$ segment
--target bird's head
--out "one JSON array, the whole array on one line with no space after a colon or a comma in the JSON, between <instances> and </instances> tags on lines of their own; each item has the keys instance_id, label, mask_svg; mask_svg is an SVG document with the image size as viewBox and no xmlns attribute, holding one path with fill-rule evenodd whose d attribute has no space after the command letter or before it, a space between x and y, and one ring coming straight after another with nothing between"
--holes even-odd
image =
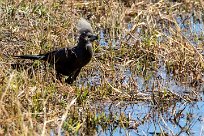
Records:
<instances>
[{"instance_id":1,"label":"bird's head","mask_svg":"<svg viewBox=\"0 0 204 136\"><path fill-rule=\"evenodd\" d=\"M93 41L98 39L98 36L93 34L93 30L90 24L91 23L88 23L85 19L81 18L78 23L77 26L78 30L80 34L79 40L85 41L88 42L93 42Z\"/></svg>"}]
</instances>

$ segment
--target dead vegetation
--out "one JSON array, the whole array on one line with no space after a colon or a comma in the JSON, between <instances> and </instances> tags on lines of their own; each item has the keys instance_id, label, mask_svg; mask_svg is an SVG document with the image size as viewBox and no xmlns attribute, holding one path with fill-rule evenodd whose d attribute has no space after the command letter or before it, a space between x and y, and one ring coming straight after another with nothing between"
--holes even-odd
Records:
<instances>
[{"instance_id":1,"label":"dead vegetation","mask_svg":"<svg viewBox=\"0 0 204 136\"><path fill-rule=\"evenodd\" d=\"M95 126L100 125L104 131L112 124L124 128L128 128L137 129L138 126L150 121L154 115L162 115L171 107L174 120L179 120L182 110L175 114L175 109L176 102L190 102L202 100L200 93L204 81L203 35L202 28L194 28L196 25L203 24L203 3L199 1L166 2L162 1L152 3L148 1L140 1L130 4L117 1L56 1L10 1L2 0L0 4L0 70L0 134L5 135L49 135L50 133L70 135L76 134L93 135L98 133ZM83 69L77 81L72 86L62 83L55 79L55 74L51 68L37 70L37 71L30 69L34 76L30 76L28 70L18 71L11 69L10 64L19 61L13 59L11 55L18 54L36 54L67 46L73 46L76 42L77 32L75 26L77 19L82 17L89 19L95 30L101 37L100 41L94 44L95 52L95 56L90 64ZM133 119L127 116L122 112L115 113L110 110L108 116L104 109L109 104L115 106L127 107L132 104L143 103L156 107L139 119ZM190 89L190 91L184 92L179 92L175 90L171 90L161 82L173 81L180 85ZM162 65L170 80L163 79L157 74ZM162 116L164 120L168 118L166 116ZM132 120L134 125L130 124ZM113 109L110 105L109 109Z\"/></svg>"}]
</instances>

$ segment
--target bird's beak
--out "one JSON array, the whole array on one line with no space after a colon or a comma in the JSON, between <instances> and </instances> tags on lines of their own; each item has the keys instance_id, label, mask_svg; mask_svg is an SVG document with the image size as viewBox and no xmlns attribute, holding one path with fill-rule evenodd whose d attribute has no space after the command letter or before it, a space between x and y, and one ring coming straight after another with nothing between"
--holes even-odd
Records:
<instances>
[{"instance_id":1,"label":"bird's beak","mask_svg":"<svg viewBox=\"0 0 204 136\"><path fill-rule=\"evenodd\" d=\"M98 40L98 35L92 35L90 38L91 43L92 42L96 40Z\"/></svg>"}]
</instances>

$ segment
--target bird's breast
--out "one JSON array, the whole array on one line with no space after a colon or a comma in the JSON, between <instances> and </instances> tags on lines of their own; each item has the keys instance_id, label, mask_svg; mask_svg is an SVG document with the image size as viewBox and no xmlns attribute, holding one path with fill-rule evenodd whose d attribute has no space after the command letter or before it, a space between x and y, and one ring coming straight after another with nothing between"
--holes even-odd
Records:
<instances>
[{"instance_id":1,"label":"bird's breast","mask_svg":"<svg viewBox=\"0 0 204 136\"><path fill-rule=\"evenodd\" d=\"M79 59L80 62L82 67L86 65L88 63L89 63L93 55L93 51L91 46L87 46L84 48L83 49L79 55L78 59Z\"/></svg>"}]
</instances>

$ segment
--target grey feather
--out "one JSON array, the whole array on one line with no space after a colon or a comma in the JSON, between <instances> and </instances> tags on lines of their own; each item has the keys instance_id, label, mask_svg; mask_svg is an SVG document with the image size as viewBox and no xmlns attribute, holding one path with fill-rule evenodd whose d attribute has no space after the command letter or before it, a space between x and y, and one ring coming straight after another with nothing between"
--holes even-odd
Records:
<instances>
[{"instance_id":1,"label":"grey feather","mask_svg":"<svg viewBox=\"0 0 204 136\"><path fill-rule=\"evenodd\" d=\"M83 18L82 18L78 21L77 28L80 34L86 31L88 31L92 33L93 33L93 30L90 23L88 22L86 22L88 21Z\"/></svg>"}]
</instances>

